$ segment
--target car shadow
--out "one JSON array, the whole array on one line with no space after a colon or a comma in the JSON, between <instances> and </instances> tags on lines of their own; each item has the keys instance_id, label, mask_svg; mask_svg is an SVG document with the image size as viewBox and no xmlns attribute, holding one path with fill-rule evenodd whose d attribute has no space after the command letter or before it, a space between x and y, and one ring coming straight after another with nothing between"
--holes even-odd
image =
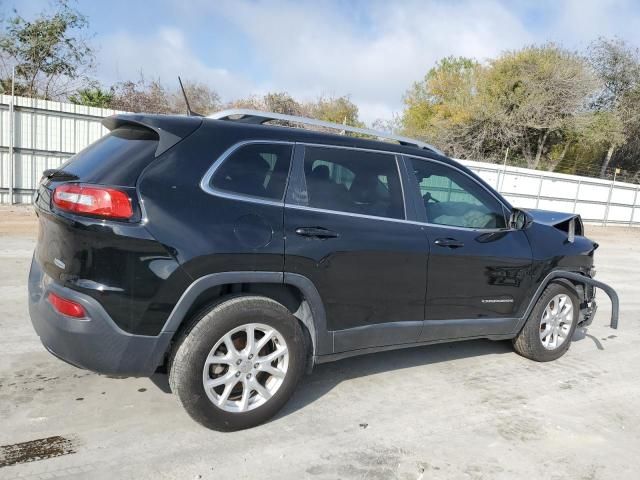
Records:
<instances>
[{"instance_id":1,"label":"car shadow","mask_svg":"<svg viewBox=\"0 0 640 480\"><path fill-rule=\"evenodd\" d=\"M495 341L480 339L407 348L352 357L330 363L315 365L312 374L304 375L293 396L274 418L274 420L288 415L303 408L321 398L342 382L377 374L387 372L481 356L507 353L515 355L510 341ZM167 373L157 373L149 378L159 390L167 394L171 394ZM578 328L574 334L573 341L578 341L588 338L592 339L598 349L603 350L604 348L598 339L588 334L586 328Z\"/></svg>"},{"instance_id":2,"label":"car shadow","mask_svg":"<svg viewBox=\"0 0 640 480\"><path fill-rule=\"evenodd\" d=\"M577 327L572 338L572 342L580 341L586 338L588 338L592 340L598 350L604 350L604 347L598 338L594 336L589 334L586 327Z\"/></svg>"},{"instance_id":3,"label":"car shadow","mask_svg":"<svg viewBox=\"0 0 640 480\"><path fill-rule=\"evenodd\" d=\"M356 378L360 378L381 373L473 357L494 354L514 353L510 341L472 340L466 341L423 346L375 353L349 358L334 362L316 365L311 375L305 375L300 383L291 399L274 419L286 416L314 402L324 396L340 383Z\"/></svg>"}]
</instances>

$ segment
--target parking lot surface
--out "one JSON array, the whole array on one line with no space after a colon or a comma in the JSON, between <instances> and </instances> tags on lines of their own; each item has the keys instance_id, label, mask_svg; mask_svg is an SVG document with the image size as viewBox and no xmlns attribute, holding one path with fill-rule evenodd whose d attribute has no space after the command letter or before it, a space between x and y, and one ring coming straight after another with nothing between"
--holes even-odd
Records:
<instances>
[{"instance_id":1,"label":"parking lot surface","mask_svg":"<svg viewBox=\"0 0 640 480\"><path fill-rule=\"evenodd\" d=\"M31 326L27 310L26 279L36 236L35 217L29 208L0 208L0 478L185 479L277 478L282 479L426 479L453 478L638 479L640 467L640 229L587 227L587 235L601 244L596 253L597 278L615 287L621 299L620 330L608 329L610 306L605 294L598 295L600 307L593 325L576 333L570 352L556 362L534 363L513 353L509 342L469 341L375 354L318 366L306 377L285 409L272 421L254 429L232 433L211 432L192 422L168 391L165 377L115 379L80 370L58 360L45 351Z\"/></svg>"}]
</instances>

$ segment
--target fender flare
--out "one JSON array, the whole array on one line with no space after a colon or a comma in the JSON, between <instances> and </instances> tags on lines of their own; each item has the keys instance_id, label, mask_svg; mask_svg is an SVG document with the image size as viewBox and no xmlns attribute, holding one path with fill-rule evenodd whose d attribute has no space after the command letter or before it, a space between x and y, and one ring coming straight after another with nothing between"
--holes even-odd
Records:
<instances>
[{"instance_id":1,"label":"fender flare","mask_svg":"<svg viewBox=\"0 0 640 480\"><path fill-rule=\"evenodd\" d=\"M619 308L619 299L617 294L613 288L606 284L582 274L576 272L561 270L554 270L547 275L536 291L516 330L518 332L523 326L543 291L555 279L565 279L599 288L605 292L610 299L612 305L610 327L614 329L618 328Z\"/></svg>"},{"instance_id":2,"label":"fender flare","mask_svg":"<svg viewBox=\"0 0 640 480\"><path fill-rule=\"evenodd\" d=\"M214 273L202 276L189 285L183 293L170 314L161 330L161 334L171 334L165 336L171 339L184 320L189 310L200 294L213 287L226 284L241 283L267 283L292 285L301 291L311 311L311 316L304 314L298 317L310 332L312 343L313 355L331 353L333 346L332 336L327 330L325 309L319 293L312 282L305 276L291 273L260 271L232 271Z\"/></svg>"}]
</instances>

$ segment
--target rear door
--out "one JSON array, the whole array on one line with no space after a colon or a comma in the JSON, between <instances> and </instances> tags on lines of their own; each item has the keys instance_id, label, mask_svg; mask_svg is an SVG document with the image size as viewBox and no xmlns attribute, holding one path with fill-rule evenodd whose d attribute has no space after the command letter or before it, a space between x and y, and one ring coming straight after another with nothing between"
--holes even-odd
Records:
<instances>
[{"instance_id":1,"label":"rear door","mask_svg":"<svg viewBox=\"0 0 640 480\"><path fill-rule=\"evenodd\" d=\"M310 279L318 290L326 309L327 327L333 336L335 352L380 346L416 342L422 327L426 281L427 248L421 226L407 222L398 162L394 154L327 146L297 145L285 207L285 272L300 274Z\"/></svg>"},{"instance_id":2,"label":"rear door","mask_svg":"<svg viewBox=\"0 0 640 480\"><path fill-rule=\"evenodd\" d=\"M408 169L415 174L410 180L424 216L426 233L430 248L425 316L425 324L420 341L425 341L476 336L508 334L526 306L526 293L531 282L530 270L532 262L531 249L524 231L507 229L506 222L508 212L497 197L473 177L462 170L438 161L412 157L406 158Z\"/></svg>"}]
</instances>

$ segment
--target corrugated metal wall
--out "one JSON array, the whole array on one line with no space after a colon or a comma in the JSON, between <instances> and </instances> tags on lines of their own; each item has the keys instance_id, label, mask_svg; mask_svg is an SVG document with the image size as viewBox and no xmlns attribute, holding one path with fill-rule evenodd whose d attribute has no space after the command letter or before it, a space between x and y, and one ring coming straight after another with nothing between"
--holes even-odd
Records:
<instances>
[{"instance_id":1,"label":"corrugated metal wall","mask_svg":"<svg viewBox=\"0 0 640 480\"><path fill-rule=\"evenodd\" d=\"M9 203L10 171L11 156L10 147L11 130L13 129L14 203L30 203L35 186L44 170L57 167L68 158L105 134L107 130L101 125L102 118L118 112L111 110L15 96L13 127L10 116L11 96L4 95L0 97L0 203Z\"/></svg>"},{"instance_id":2,"label":"corrugated metal wall","mask_svg":"<svg viewBox=\"0 0 640 480\"><path fill-rule=\"evenodd\" d=\"M507 197L514 205L526 208L537 208L579 213L586 221L615 224L640 225L640 202L639 185L547 172L472 161L461 161ZM103 117L119 112L111 110L19 97L15 97L14 112L14 203L30 203L37 183L44 170L57 167L65 160L105 134L107 130L100 123ZM11 96L1 95L0 100L0 203L9 203L10 171L10 147L11 127L10 112Z\"/></svg>"},{"instance_id":3,"label":"corrugated metal wall","mask_svg":"<svg viewBox=\"0 0 640 480\"><path fill-rule=\"evenodd\" d=\"M501 193L515 206L523 208L535 208L576 213L580 214L586 222L596 223L640 226L640 185L579 176L513 167L504 167L494 164L466 160L461 162L474 171Z\"/></svg>"}]
</instances>

